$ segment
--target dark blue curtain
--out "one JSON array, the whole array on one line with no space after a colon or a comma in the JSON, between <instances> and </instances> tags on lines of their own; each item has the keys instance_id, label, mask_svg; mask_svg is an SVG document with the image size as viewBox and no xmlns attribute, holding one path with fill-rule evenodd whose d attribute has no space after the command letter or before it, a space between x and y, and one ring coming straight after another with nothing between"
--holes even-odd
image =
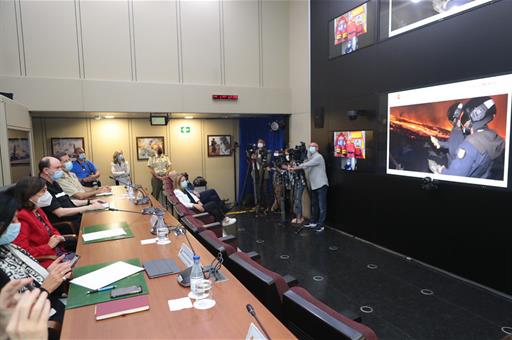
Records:
<instances>
[{"instance_id":1,"label":"dark blue curtain","mask_svg":"<svg viewBox=\"0 0 512 340\"><path fill-rule=\"evenodd\" d=\"M252 118L240 118L239 121L239 172L238 203L242 202L244 198L243 196L253 192L252 178L246 174L248 166L246 159L246 153L247 147L251 144L256 144L258 139L261 138L265 140L267 148L272 151L278 149L282 149L285 145L285 129L280 129L274 132L270 128L270 123L274 121L286 120L284 116L276 116L272 117ZM247 180L245 193L241 192L244 190L244 183L247 177Z\"/></svg>"}]
</instances>

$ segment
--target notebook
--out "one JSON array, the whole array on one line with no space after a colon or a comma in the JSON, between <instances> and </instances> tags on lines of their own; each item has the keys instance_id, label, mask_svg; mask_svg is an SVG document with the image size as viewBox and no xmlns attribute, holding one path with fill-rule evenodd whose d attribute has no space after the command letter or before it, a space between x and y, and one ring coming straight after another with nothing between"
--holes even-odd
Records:
<instances>
[{"instance_id":1,"label":"notebook","mask_svg":"<svg viewBox=\"0 0 512 340\"><path fill-rule=\"evenodd\" d=\"M118 316L144 311L149 309L148 295L142 295L118 300L110 301L98 304L95 307L95 312L96 320L101 320Z\"/></svg>"},{"instance_id":2,"label":"notebook","mask_svg":"<svg viewBox=\"0 0 512 340\"><path fill-rule=\"evenodd\" d=\"M143 265L147 273L149 278L154 278L167 275L174 274L180 272L179 268L173 260L169 259L156 259L158 260L146 261Z\"/></svg>"}]
</instances>

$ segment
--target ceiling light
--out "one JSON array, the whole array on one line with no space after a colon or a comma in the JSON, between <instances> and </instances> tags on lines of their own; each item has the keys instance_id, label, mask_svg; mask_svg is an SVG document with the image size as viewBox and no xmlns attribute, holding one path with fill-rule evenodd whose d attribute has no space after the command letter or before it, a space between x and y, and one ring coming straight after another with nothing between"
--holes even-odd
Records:
<instances>
[{"instance_id":1,"label":"ceiling light","mask_svg":"<svg viewBox=\"0 0 512 340\"><path fill-rule=\"evenodd\" d=\"M112 115L107 115L103 117L107 119L112 119L116 117Z\"/></svg>"},{"instance_id":2,"label":"ceiling light","mask_svg":"<svg viewBox=\"0 0 512 340\"><path fill-rule=\"evenodd\" d=\"M195 117L191 116L186 116L183 118L188 119L192 119Z\"/></svg>"},{"instance_id":3,"label":"ceiling light","mask_svg":"<svg viewBox=\"0 0 512 340\"><path fill-rule=\"evenodd\" d=\"M102 119L101 115L98 115L93 118L96 120L101 120Z\"/></svg>"}]
</instances>

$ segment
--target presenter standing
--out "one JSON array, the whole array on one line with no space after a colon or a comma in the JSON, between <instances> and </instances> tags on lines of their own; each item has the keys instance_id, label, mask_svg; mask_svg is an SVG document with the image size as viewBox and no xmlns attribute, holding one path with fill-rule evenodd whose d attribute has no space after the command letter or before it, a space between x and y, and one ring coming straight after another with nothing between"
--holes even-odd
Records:
<instances>
[{"instance_id":1,"label":"presenter standing","mask_svg":"<svg viewBox=\"0 0 512 340\"><path fill-rule=\"evenodd\" d=\"M310 223L303 227L312 228L315 232L323 232L327 211L327 202L328 180L325 165L325 161L323 157L318 151L319 147L317 143L313 142L309 145L308 152L308 159L301 164L293 168L292 171L296 171L302 169L309 175L308 178L312 191L311 214Z\"/></svg>"},{"instance_id":2,"label":"presenter standing","mask_svg":"<svg viewBox=\"0 0 512 340\"><path fill-rule=\"evenodd\" d=\"M151 183L152 187L152 195L158 200L160 200L160 195L162 192L163 185L163 181L164 177L168 175L171 170L171 163L168 157L163 154L163 148L160 144L155 144L151 147L154 151L154 155L149 158L147 165L152 175Z\"/></svg>"}]
</instances>

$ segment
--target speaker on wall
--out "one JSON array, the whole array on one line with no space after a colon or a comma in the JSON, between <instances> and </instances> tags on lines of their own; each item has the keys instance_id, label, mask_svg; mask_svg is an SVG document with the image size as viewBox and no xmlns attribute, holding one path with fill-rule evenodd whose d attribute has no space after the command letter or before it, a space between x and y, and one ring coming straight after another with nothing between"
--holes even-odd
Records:
<instances>
[{"instance_id":1,"label":"speaker on wall","mask_svg":"<svg viewBox=\"0 0 512 340\"><path fill-rule=\"evenodd\" d=\"M314 128L323 128L324 126L324 114L325 110L323 106L314 112Z\"/></svg>"}]
</instances>

